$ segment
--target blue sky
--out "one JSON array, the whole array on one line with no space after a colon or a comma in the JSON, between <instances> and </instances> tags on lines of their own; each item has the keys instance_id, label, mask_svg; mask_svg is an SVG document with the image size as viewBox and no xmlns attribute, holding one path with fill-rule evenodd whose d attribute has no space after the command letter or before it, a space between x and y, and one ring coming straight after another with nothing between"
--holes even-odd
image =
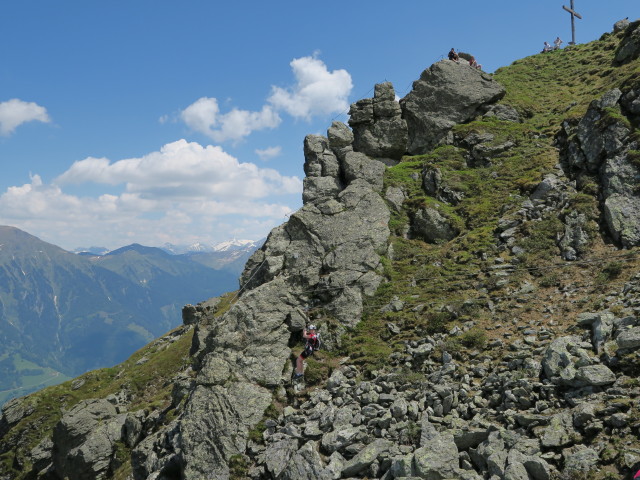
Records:
<instances>
[{"instance_id":1,"label":"blue sky","mask_svg":"<svg viewBox=\"0 0 640 480\"><path fill-rule=\"evenodd\" d=\"M113 248L136 242L146 245L216 243L232 238L260 239L301 206L304 136L309 133L324 134L334 119L346 122L349 103L372 96L374 84L390 80L401 98L421 72L453 48L472 53L488 72L540 51L544 41L552 42L558 34L566 43L571 39L569 14L561 8L571 0L514 1L510 0L433 2L429 1L294 1L114 0L107 2L80 0L8 0L0 3L0 224L15 226L61 247L98 246ZM596 39L621 18L639 18L638 0L575 0L575 8L584 18L576 21L576 40L580 43Z\"/></svg>"}]
</instances>

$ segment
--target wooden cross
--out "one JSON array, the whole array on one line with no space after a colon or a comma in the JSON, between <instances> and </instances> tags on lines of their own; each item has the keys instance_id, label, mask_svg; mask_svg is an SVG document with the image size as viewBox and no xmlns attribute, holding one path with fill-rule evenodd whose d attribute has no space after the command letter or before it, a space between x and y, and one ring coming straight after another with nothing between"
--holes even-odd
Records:
<instances>
[{"instance_id":1,"label":"wooden cross","mask_svg":"<svg viewBox=\"0 0 640 480\"><path fill-rule=\"evenodd\" d=\"M564 6L562 8L571 14L571 22L572 36L572 40L569 45L575 45L575 17L579 18L577 19L582 19L582 16L574 10L574 0L570 0L570 8L566 6L562 5Z\"/></svg>"}]
</instances>

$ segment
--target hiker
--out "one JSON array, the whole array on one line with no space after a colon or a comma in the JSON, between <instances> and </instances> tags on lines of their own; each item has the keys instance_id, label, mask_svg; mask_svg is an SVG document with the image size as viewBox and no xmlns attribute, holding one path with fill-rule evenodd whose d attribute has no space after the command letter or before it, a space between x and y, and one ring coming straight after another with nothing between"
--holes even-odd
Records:
<instances>
[{"instance_id":1,"label":"hiker","mask_svg":"<svg viewBox=\"0 0 640 480\"><path fill-rule=\"evenodd\" d=\"M482 65L478 64L474 56L471 56L471 58L469 61L470 66L477 69L482 69Z\"/></svg>"},{"instance_id":2,"label":"hiker","mask_svg":"<svg viewBox=\"0 0 640 480\"><path fill-rule=\"evenodd\" d=\"M560 38L559 36L555 39L554 44L554 48L552 49L556 50L560 49L560 47L563 42Z\"/></svg>"},{"instance_id":3,"label":"hiker","mask_svg":"<svg viewBox=\"0 0 640 480\"><path fill-rule=\"evenodd\" d=\"M452 48L448 54L448 59L453 61L458 62L459 58L458 54L456 53L454 48Z\"/></svg>"},{"instance_id":4,"label":"hiker","mask_svg":"<svg viewBox=\"0 0 640 480\"><path fill-rule=\"evenodd\" d=\"M544 45L544 47L542 51L542 53L545 53L551 51L552 49L551 45L546 42L545 40Z\"/></svg>"},{"instance_id":5,"label":"hiker","mask_svg":"<svg viewBox=\"0 0 640 480\"><path fill-rule=\"evenodd\" d=\"M304 367L303 363L305 359L312 355L319 347L319 339L316 327L315 325L309 325L308 330L307 328L303 329L302 337L306 340L305 348L297 358L296 361L296 367L294 377L294 379L301 377L304 372Z\"/></svg>"}]
</instances>

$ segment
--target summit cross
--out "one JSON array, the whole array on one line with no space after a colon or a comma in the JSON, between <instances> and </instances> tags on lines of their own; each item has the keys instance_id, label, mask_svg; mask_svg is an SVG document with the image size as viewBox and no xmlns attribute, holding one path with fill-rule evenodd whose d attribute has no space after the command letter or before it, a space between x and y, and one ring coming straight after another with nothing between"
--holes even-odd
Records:
<instances>
[{"instance_id":1,"label":"summit cross","mask_svg":"<svg viewBox=\"0 0 640 480\"><path fill-rule=\"evenodd\" d=\"M582 19L582 16L574 10L574 0L570 0L570 7L566 7L564 4L562 8L571 14L571 24L572 36L572 40L569 45L575 45L575 17L579 18L577 19Z\"/></svg>"}]
</instances>

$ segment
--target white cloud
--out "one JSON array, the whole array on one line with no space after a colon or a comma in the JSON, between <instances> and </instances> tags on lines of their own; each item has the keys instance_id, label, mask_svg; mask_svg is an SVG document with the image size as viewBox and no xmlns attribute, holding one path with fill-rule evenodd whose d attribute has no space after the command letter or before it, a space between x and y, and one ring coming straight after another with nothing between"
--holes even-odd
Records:
<instances>
[{"instance_id":1,"label":"white cloud","mask_svg":"<svg viewBox=\"0 0 640 480\"><path fill-rule=\"evenodd\" d=\"M107 159L90 157L75 163L54 181L57 185L91 183L114 185L125 185L126 191L149 199L172 197L178 198L199 197L216 198L226 202L252 198L261 198L272 195L298 193L302 190L300 178L281 176L276 170L261 168L251 163L242 163L218 146L203 146L197 143L180 140L163 146L158 152L153 152L140 158L124 159L112 163Z\"/></svg>"},{"instance_id":2,"label":"white cloud","mask_svg":"<svg viewBox=\"0 0 640 480\"><path fill-rule=\"evenodd\" d=\"M235 108L226 113L221 113L217 98L205 97L200 98L180 112L180 119L193 130L203 134L217 142L224 142L230 140L236 142L246 137L254 131L277 128L282 120L278 112L283 111L294 117L310 120L313 116L345 112L349 109L348 97L353 87L351 75L344 69L329 71L324 63L314 56L296 58L290 62L295 79L295 84L287 88L272 86L269 98L260 111L248 111ZM158 119L163 124L169 119L166 115Z\"/></svg>"},{"instance_id":3,"label":"white cloud","mask_svg":"<svg viewBox=\"0 0 640 480\"><path fill-rule=\"evenodd\" d=\"M112 162L105 158L89 158L76 162L50 184L43 183L39 175L33 175L28 184L10 187L0 195L0 223L16 226L45 240L69 249L82 245L98 244L112 249L134 241L151 246L166 243L220 242L233 236L256 239L265 236L269 229L284 222L293 205L297 208L301 199L302 183L299 178L284 176L272 169L260 168L250 163L242 163L218 147L178 140L140 158L124 159ZM92 188L96 192L89 196L79 196L68 193L73 185L84 185L83 191Z\"/></svg>"},{"instance_id":4,"label":"white cloud","mask_svg":"<svg viewBox=\"0 0 640 480\"><path fill-rule=\"evenodd\" d=\"M263 106L262 110L257 112L235 109L221 115L217 98L202 97L181 112L181 118L190 128L211 138L217 142L223 142L228 140L237 141L249 135L254 131L277 127L280 123L281 119L275 110L269 105Z\"/></svg>"},{"instance_id":5,"label":"white cloud","mask_svg":"<svg viewBox=\"0 0 640 480\"><path fill-rule=\"evenodd\" d=\"M50 119L45 108L33 102L27 102L17 99L13 99L0 103L0 135L7 136L13 133L17 127L27 122L34 121L38 121L46 123L50 122Z\"/></svg>"},{"instance_id":6,"label":"white cloud","mask_svg":"<svg viewBox=\"0 0 640 480\"><path fill-rule=\"evenodd\" d=\"M280 146L274 147L268 147L264 149L256 149L255 152L261 160L265 161L278 156L281 154L282 150Z\"/></svg>"},{"instance_id":7,"label":"white cloud","mask_svg":"<svg viewBox=\"0 0 640 480\"><path fill-rule=\"evenodd\" d=\"M268 100L276 109L285 111L293 117L308 119L316 115L338 113L347 110L349 106L348 98L353 86L350 74L345 70L341 69L330 72L322 61L314 57L303 57L292 60L290 64L296 79L296 84L290 88L284 89L276 86L272 86L272 93Z\"/></svg>"}]
</instances>

